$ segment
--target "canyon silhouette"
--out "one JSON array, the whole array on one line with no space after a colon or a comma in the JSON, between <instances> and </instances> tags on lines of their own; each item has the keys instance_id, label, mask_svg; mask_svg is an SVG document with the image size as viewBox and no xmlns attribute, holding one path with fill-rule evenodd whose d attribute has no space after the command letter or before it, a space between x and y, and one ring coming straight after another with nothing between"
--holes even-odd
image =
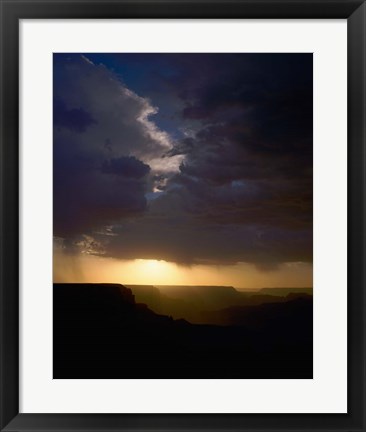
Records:
<instances>
[{"instance_id":1,"label":"canyon silhouette","mask_svg":"<svg viewBox=\"0 0 366 432\"><path fill-rule=\"evenodd\" d=\"M203 378L217 379L232 378L242 379L263 378L312 378L313 309L311 290L287 289L279 290L276 295L265 294L268 290L248 292L240 292L231 287L175 287L135 286L129 287L119 284L54 284L53 378L152 378L156 379ZM173 292L170 298L167 292Z\"/></svg>"},{"instance_id":2,"label":"canyon silhouette","mask_svg":"<svg viewBox=\"0 0 366 432\"><path fill-rule=\"evenodd\" d=\"M313 375L313 53L122 53L53 53L53 378L58 379L139 379L280 378L311 379Z\"/></svg>"}]
</instances>

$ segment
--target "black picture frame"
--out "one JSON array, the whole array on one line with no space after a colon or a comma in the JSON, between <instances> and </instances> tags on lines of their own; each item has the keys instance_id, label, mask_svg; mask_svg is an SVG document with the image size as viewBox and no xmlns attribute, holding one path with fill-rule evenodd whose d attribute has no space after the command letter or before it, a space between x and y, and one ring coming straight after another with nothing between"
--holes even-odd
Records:
<instances>
[{"instance_id":1,"label":"black picture frame","mask_svg":"<svg viewBox=\"0 0 366 432\"><path fill-rule=\"evenodd\" d=\"M199 0L195 2L188 0L169 1L165 0L76 0L0 0L1 24L1 143L0 147L1 175L1 252L0 268L1 284L1 344L0 431L106 431L110 430L133 431L186 431L198 430L233 431L272 431L276 430L317 431L366 431L365 402L365 231L365 133L366 99L365 84L366 8L364 0ZM42 19L81 18L96 19L123 18L256 18L347 19L348 27L348 245L348 414L23 414L19 413L19 218L19 146L19 19Z\"/></svg>"}]
</instances>

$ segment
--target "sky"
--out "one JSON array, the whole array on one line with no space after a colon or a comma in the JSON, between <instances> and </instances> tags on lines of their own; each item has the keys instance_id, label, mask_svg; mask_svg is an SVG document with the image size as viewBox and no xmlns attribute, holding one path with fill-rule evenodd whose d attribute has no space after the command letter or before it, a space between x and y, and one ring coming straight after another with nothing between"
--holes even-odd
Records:
<instances>
[{"instance_id":1,"label":"sky","mask_svg":"<svg viewBox=\"0 0 366 432\"><path fill-rule=\"evenodd\" d=\"M110 54L75 54L54 54L53 148L54 158L54 280L58 282L115 282L133 284L233 285L237 287L312 286L313 96L313 54Z\"/></svg>"}]
</instances>

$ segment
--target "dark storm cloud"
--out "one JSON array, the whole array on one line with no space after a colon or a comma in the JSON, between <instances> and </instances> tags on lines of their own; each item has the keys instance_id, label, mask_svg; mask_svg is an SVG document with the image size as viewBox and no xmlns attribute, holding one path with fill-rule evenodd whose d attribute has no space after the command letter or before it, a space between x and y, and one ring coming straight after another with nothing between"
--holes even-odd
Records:
<instances>
[{"instance_id":1,"label":"dark storm cloud","mask_svg":"<svg viewBox=\"0 0 366 432\"><path fill-rule=\"evenodd\" d=\"M130 77L135 93L124 84L111 84L116 77L104 66L90 65L88 61L65 63L76 77L77 87L67 79L57 79L59 92L67 95L67 110L82 109L96 122L86 125L83 133L74 129L72 135L64 128L55 136L56 150L55 162L56 182L61 188L54 197L60 205L59 223L62 227L67 219L74 232L90 236L103 246L104 255L122 258L155 258L186 264L251 262L263 270L271 269L286 261L312 261L312 54L224 54L134 55L106 56L107 61L120 65L120 75ZM57 180L57 166L72 173L69 187L67 181ZM67 203L67 189L73 189L72 195L79 214ZM111 223L114 236L106 235L99 228ZM90 194L77 199L89 186ZM156 124L163 124L169 133L162 131ZM159 106L160 112L151 106ZM150 120L152 114L157 123Z\"/></svg>"},{"instance_id":2,"label":"dark storm cloud","mask_svg":"<svg viewBox=\"0 0 366 432\"><path fill-rule=\"evenodd\" d=\"M88 233L114 221L143 213L147 205L145 197L146 183L139 173L139 178L114 175L94 167L94 160L88 161L80 158L70 161L64 160L62 167L54 167L54 235L65 237Z\"/></svg>"},{"instance_id":3,"label":"dark storm cloud","mask_svg":"<svg viewBox=\"0 0 366 432\"><path fill-rule=\"evenodd\" d=\"M194 55L176 59L184 68L185 74L172 77L179 89L179 97L184 103L181 115L191 134L183 139L168 153L184 155L184 160L177 175L170 180L165 196L159 201L183 202L185 211L194 218L196 227L204 226L210 233L210 239L200 243L208 245L206 255L209 259L256 262L259 267L266 268L287 260L312 261L312 55ZM196 242L200 235L199 230L185 250L189 256L189 249L198 251ZM217 226L225 228L225 236L218 237ZM227 244L228 250L222 248Z\"/></svg>"},{"instance_id":4,"label":"dark storm cloud","mask_svg":"<svg viewBox=\"0 0 366 432\"><path fill-rule=\"evenodd\" d=\"M86 128L96 123L89 113L81 108L67 109L64 102L61 100L54 100L53 109L53 122L55 127L63 127L68 128L73 131L83 133L86 129Z\"/></svg>"},{"instance_id":5,"label":"dark storm cloud","mask_svg":"<svg viewBox=\"0 0 366 432\"><path fill-rule=\"evenodd\" d=\"M311 229L312 217L312 55L241 55L203 56L195 58L195 65L186 60L186 76L179 85L180 95L186 105L182 112L182 117L193 121L194 134L183 139L170 153L185 155L179 174L172 180L189 191L193 197L199 190L199 213L207 214L207 219L223 223L259 224L269 227L283 226L293 230L298 227ZM204 62L205 80L194 86L195 69Z\"/></svg>"},{"instance_id":6,"label":"dark storm cloud","mask_svg":"<svg viewBox=\"0 0 366 432\"><path fill-rule=\"evenodd\" d=\"M196 219L184 201L172 198L168 201L158 203L159 198L150 207L149 216L145 218L126 221L115 227L114 231L117 235L109 238L105 255L125 259L143 258L148 259L160 259L177 262L184 265L201 264L233 264L239 261L251 263L262 269L274 268L282 262L295 261L311 261L312 255L312 244L311 237L306 229L290 230L286 228L248 224L223 223L212 220L208 224ZM96 235L97 240L103 242L103 235Z\"/></svg>"},{"instance_id":7,"label":"dark storm cloud","mask_svg":"<svg viewBox=\"0 0 366 432\"><path fill-rule=\"evenodd\" d=\"M127 157L122 157L105 161L102 166L102 173L113 174L124 177L130 178L139 179L147 175L150 170L150 167L132 156Z\"/></svg>"},{"instance_id":8,"label":"dark storm cloud","mask_svg":"<svg viewBox=\"0 0 366 432\"><path fill-rule=\"evenodd\" d=\"M106 67L94 65L84 57L79 55L55 55L54 68L54 176L53 180L54 192L54 235L62 238L69 239L98 230L106 225L125 218L143 214L147 209L146 192L151 189L151 182L148 178L151 164L169 149L169 137L157 128L147 117L155 111L150 103L127 88Z\"/></svg>"}]
</instances>

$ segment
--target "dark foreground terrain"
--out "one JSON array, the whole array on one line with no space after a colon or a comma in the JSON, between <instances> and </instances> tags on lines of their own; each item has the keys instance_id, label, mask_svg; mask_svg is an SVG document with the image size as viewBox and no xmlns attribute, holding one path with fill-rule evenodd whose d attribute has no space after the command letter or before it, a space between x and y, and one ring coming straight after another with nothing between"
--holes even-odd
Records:
<instances>
[{"instance_id":1,"label":"dark foreground terrain","mask_svg":"<svg viewBox=\"0 0 366 432\"><path fill-rule=\"evenodd\" d=\"M266 302L227 307L220 310L205 312L207 319L218 325L192 324L185 320L157 314L146 306L135 302L135 297L130 289L118 284L54 284L53 378L157 378L262 378L313 378L313 304L311 295L291 296L280 302Z\"/></svg>"}]
</instances>

